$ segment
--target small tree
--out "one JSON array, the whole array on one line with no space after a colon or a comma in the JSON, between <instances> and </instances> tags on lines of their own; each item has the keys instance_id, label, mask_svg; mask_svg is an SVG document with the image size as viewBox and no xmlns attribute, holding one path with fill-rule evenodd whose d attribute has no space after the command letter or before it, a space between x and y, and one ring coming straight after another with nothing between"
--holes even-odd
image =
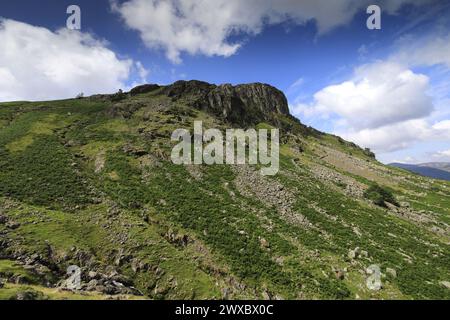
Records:
<instances>
[{"instance_id":1,"label":"small tree","mask_svg":"<svg viewBox=\"0 0 450 320\"><path fill-rule=\"evenodd\" d=\"M386 207L386 203L390 203L396 206L400 206L399 205L391 191L389 189L382 187L375 183L367 189L364 193L364 197L368 199L373 201L376 205L383 207Z\"/></svg>"},{"instance_id":2,"label":"small tree","mask_svg":"<svg viewBox=\"0 0 450 320\"><path fill-rule=\"evenodd\" d=\"M83 92L79 93L76 97L76 99L82 99L84 97L84 93Z\"/></svg>"},{"instance_id":3,"label":"small tree","mask_svg":"<svg viewBox=\"0 0 450 320\"><path fill-rule=\"evenodd\" d=\"M375 159L376 157L375 153L372 152L370 148L365 148L363 152L365 155L371 158Z\"/></svg>"},{"instance_id":4,"label":"small tree","mask_svg":"<svg viewBox=\"0 0 450 320\"><path fill-rule=\"evenodd\" d=\"M126 98L126 94L124 93L122 89L118 89L120 90L116 93L112 95L111 99L113 102L117 102L122 100Z\"/></svg>"}]
</instances>

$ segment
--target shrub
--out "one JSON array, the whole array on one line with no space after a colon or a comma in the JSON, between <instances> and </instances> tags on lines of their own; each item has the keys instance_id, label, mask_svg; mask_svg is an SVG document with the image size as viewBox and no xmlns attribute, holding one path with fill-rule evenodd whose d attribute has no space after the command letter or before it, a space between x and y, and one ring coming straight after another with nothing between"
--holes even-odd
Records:
<instances>
[{"instance_id":1,"label":"shrub","mask_svg":"<svg viewBox=\"0 0 450 320\"><path fill-rule=\"evenodd\" d=\"M375 153L372 152L370 148L365 148L363 152L364 154L365 155L371 158L375 159L376 157Z\"/></svg>"},{"instance_id":2,"label":"shrub","mask_svg":"<svg viewBox=\"0 0 450 320\"><path fill-rule=\"evenodd\" d=\"M377 184L374 184L368 188L364 193L364 197L368 199L373 201L376 205L383 207L386 207L386 202L392 204L396 206L400 206L399 205L391 191L384 187L382 187Z\"/></svg>"},{"instance_id":3,"label":"shrub","mask_svg":"<svg viewBox=\"0 0 450 320\"><path fill-rule=\"evenodd\" d=\"M127 96L123 91L122 89L119 89L119 91L111 96L111 101L116 102L118 102L124 100Z\"/></svg>"}]
</instances>

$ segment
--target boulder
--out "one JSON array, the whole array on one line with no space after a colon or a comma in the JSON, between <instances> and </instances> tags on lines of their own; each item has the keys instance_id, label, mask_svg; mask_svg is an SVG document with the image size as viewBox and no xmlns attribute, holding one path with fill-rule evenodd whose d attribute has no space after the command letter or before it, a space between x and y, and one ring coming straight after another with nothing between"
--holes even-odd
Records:
<instances>
[{"instance_id":1,"label":"boulder","mask_svg":"<svg viewBox=\"0 0 450 320\"><path fill-rule=\"evenodd\" d=\"M15 230L13 229L16 229L20 227L20 224L14 221L9 221L5 224L7 228Z\"/></svg>"},{"instance_id":2,"label":"boulder","mask_svg":"<svg viewBox=\"0 0 450 320\"><path fill-rule=\"evenodd\" d=\"M439 283L448 289L450 289L450 282L448 281L442 281Z\"/></svg>"},{"instance_id":3,"label":"boulder","mask_svg":"<svg viewBox=\"0 0 450 320\"><path fill-rule=\"evenodd\" d=\"M339 280L344 280L345 278L345 271L340 269L336 269L338 270L335 270L335 277Z\"/></svg>"},{"instance_id":4,"label":"boulder","mask_svg":"<svg viewBox=\"0 0 450 320\"><path fill-rule=\"evenodd\" d=\"M26 291L21 291L16 294L15 299L20 301L33 300L41 300L45 299L44 295L40 292L38 292L34 290L24 290Z\"/></svg>"},{"instance_id":5,"label":"boulder","mask_svg":"<svg viewBox=\"0 0 450 320\"><path fill-rule=\"evenodd\" d=\"M351 260L357 259L359 257L360 253L360 249L361 248L357 247L353 250L350 250L348 254L348 258Z\"/></svg>"},{"instance_id":6,"label":"boulder","mask_svg":"<svg viewBox=\"0 0 450 320\"><path fill-rule=\"evenodd\" d=\"M393 277L394 278L398 277L397 276L397 273L395 269L390 268L386 268L386 274L387 274Z\"/></svg>"}]
</instances>

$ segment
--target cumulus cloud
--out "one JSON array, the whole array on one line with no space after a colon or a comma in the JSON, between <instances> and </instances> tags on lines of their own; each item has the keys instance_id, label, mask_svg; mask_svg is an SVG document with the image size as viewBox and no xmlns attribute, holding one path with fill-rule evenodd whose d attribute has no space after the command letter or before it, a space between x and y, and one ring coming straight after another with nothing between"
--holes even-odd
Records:
<instances>
[{"instance_id":1,"label":"cumulus cloud","mask_svg":"<svg viewBox=\"0 0 450 320\"><path fill-rule=\"evenodd\" d=\"M361 146L368 147L377 152L383 153L395 151L407 148L413 143L419 141L424 141L433 137L434 134L426 120L420 119L417 120L411 120L392 124L376 128L368 128L360 130L347 130L337 131L336 133L345 139L356 143Z\"/></svg>"},{"instance_id":2,"label":"cumulus cloud","mask_svg":"<svg viewBox=\"0 0 450 320\"><path fill-rule=\"evenodd\" d=\"M160 48L166 52L166 56L173 62L177 63L181 62L181 53L186 52L190 54L202 54L208 56L222 56L227 57L236 53L242 43L229 41L229 36L243 33L251 35L260 33L265 25L276 24L287 21L297 24L304 24L310 21L315 21L320 35L336 27L348 24L357 12L366 8L372 2L368 0L343 0L339 1L317 0L211 0L130 0L120 4L117 0L111 0L113 10L120 15L128 27L139 32L141 37L146 46L153 49ZM401 0L389 1L385 0L379 2L386 13L395 14L404 3L419 5L433 0Z\"/></svg>"},{"instance_id":3,"label":"cumulus cloud","mask_svg":"<svg viewBox=\"0 0 450 320\"><path fill-rule=\"evenodd\" d=\"M403 121L421 118L430 114L434 110L431 98L426 95L429 79L424 75L415 73L399 64L388 62L377 62L370 64L364 65L356 69L352 79L339 84L326 87L314 95L314 102L310 105L300 105L294 108L298 113L327 115L335 114L345 120L344 124L353 129L372 129Z\"/></svg>"},{"instance_id":4,"label":"cumulus cloud","mask_svg":"<svg viewBox=\"0 0 450 320\"><path fill-rule=\"evenodd\" d=\"M330 119L335 124L334 133L365 147L369 147L379 153L391 152L410 147L414 143L420 141L450 140L450 119L431 124L429 119L434 109L432 98L427 95L429 88L429 80L427 76L414 72L404 65L391 61L379 61L361 66L355 69L353 76L350 80L335 85L327 86L315 94L312 103L308 104L300 103L291 107L294 114L303 118L320 117Z\"/></svg>"},{"instance_id":5,"label":"cumulus cloud","mask_svg":"<svg viewBox=\"0 0 450 320\"><path fill-rule=\"evenodd\" d=\"M81 92L88 94L113 92L125 87L124 83L128 78L134 62L128 59L121 59L102 42L85 33L63 29L54 32L47 29L12 20L2 19L0 25L0 101L23 100L41 100L73 97Z\"/></svg>"},{"instance_id":6,"label":"cumulus cloud","mask_svg":"<svg viewBox=\"0 0 450 320\"><path fill-rule=\"evenodd\" d=\"M433 125L433 129L440 131L449 131L450 133L450 120L443 120L445 121L441 121Z\"/></svg>"},{"instance_id":7,"label":"cumulus cloud","mask_svg":"<svg viewBox=\"0 0 450 320\"><path fill-rule=\"evenodd\" d=\"M368 128L359 130L355 130L351 128L338 128L335 133L341 136L345 139L356 143L361 146L368 147L374 150L378 153L388 153L409 148L414 144L418 142L450 141L450 121L443 121L431 126L427 118L399 122L376 128Z\"/></svg>"}]
</instances>

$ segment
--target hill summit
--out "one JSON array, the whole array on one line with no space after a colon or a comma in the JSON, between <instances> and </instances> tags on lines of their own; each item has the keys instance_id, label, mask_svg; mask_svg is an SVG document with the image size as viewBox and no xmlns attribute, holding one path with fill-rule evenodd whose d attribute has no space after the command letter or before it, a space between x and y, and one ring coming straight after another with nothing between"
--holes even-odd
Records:
<instances>
[{"instance_id":1,"label":"hill summit","mask_svg":"<svg viewBox=\"0 0 450 320\"><path fill-rule=\"evenodd\" d=\"M56 101L0 103L0 299L108 299L354 299L450 299L449 243L450 183L419 176L379 163L372 153L342 139L305 126L290 114L285 96L281 91L267 84L215 85L197 81L179 81L167 86L151 84L137 87L128 92ZM279 173L269 177L260 175L258 165L175 165L170 159L172 133L179 128L190 129L195 121L201 121L204 127L223 131L232 128L280 129ZM74 271L80 276L78 285L73 281Z\"/></svg>"},{"instance_id":2,"label":"hill summit","mask_svg":"<svg viewBox=\"0 0 450 320\"><path fill-rule=\"evenodd\" d=\"M163 87L162 92L174 101L183 100L190 106L200 110L211 112L224 119L239 122L254 122L266 120L270 120L273 113L285 115L289 115L289 109L287 100L283 92L267 84L257 83L232 86L231 84L215 85L200 81L193 80L191 81L178 81L171 85ZM151 92L160 88L160 86L150 84L136 87L130 91L131 96L140 93L144 93Z\"/></svg>"}]
</instances>

